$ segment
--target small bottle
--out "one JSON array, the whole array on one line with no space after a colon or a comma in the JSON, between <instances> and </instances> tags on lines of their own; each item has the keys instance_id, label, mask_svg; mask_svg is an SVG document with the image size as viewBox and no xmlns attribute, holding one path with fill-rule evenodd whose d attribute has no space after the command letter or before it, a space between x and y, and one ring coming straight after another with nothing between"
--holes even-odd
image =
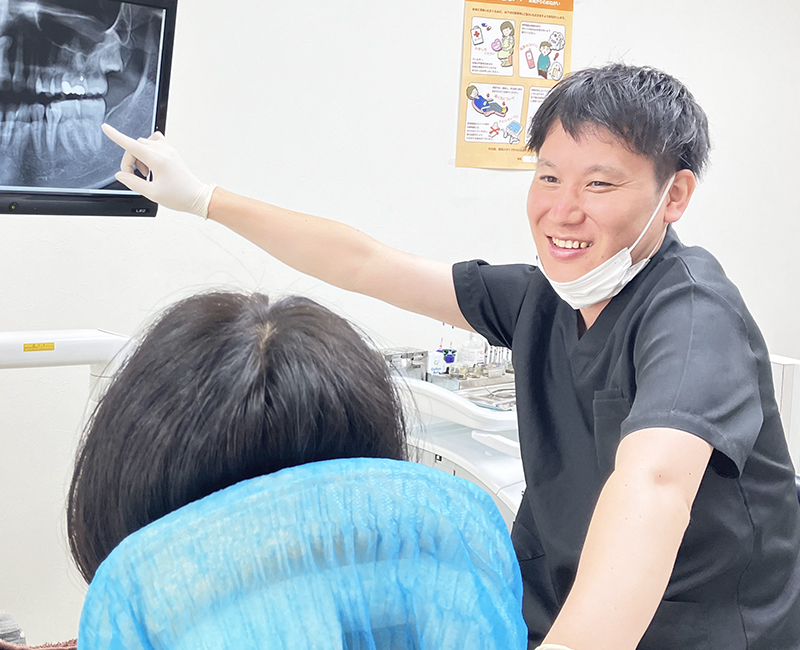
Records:
<instances>
[{"instance_id":1,"label":"small bottle","mask_svg":"<svg viewBox=\"0 0 800 650\"><path fill-rule=\"evenodd\" d=\"M445 373L448 373L455 362L456 356L456 350L451 350L449 349L444 351Z\"/></svg>"},{"instance_id":2,"label":"small bottle","mask_svg":"<svg viewBox=\"0 0 800 650\"><path fill-rule=\"evenodd\" d=\"M471 367L485 364L486 360L485 343L484 339L474 332L470 332L467 342L460 347L458 357L459 363Z\"/></svg>"},{"instance_id":3,"label":"small bottle","mask_svg":"<svg viewBox=\"0 0 800 650\"><path fill-rule=\"evenodd\" d=\"M444 353L440 345L439 349L428 354L428 364L427 371L428 375L439 375L444 374L446 369L444 355Z\"/></svg>"}]
</instances>

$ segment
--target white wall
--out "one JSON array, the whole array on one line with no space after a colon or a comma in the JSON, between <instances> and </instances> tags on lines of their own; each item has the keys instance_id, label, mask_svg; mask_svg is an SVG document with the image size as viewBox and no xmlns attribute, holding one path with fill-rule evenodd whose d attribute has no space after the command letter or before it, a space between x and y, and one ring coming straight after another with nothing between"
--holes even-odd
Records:
<instances>
[{"instance_id":1,"label":"white wall","mask_svg":"<svg viewBox=\"0 0 800 650\"><path fill-rule=\"evenodd\" d=\"M167 134L197 174L226 188L289 207L342 220L396 247L449 262L479 256L493 262L530 261L533 253L523 208L529 173L454 168L463 12L461 0L443 2L364 3L353 0L293 2L181 0ZM775 0L764 11L745 0L646 2L639 0L575 0L574 68L615 60L658 66L685 80L709 114L715 147L709 172L677 230L685 241L711 248L740 287L773 352L800 358L799 264L794 246L800 239L797 196L800 80L800 2ZM163 210L155 220L5 216L0 219L0 330L99 328L130 334L161 307L196 290L212 286L307 294L340 311L368 330L383 345L437 345L442 325L323 285L287 269L217 225ZM60 512L88 380L88 369L0 371L0 608L14 612L34 643L75 636L82 589L79 578L69 571Z\"/></svg>"}]
</instances>

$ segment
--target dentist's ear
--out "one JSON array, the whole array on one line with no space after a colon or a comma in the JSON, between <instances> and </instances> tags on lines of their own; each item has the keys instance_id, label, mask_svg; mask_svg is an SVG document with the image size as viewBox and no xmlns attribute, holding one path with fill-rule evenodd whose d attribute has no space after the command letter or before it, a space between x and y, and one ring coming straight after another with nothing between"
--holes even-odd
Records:
<instances>
[{"instance_id":1,"label":"dentist's ear","mask_svg":"<svg viewBox=\"0 0 800 650\"><path fill-rule=\"evenodd\" d=\"M697 183L694 173L689 170L684 169L677 172L674 179L672 186L669 191L665 205L664 223L674 223L678 221L685 211L696 187Z\"/></svg>"}]
</instances>

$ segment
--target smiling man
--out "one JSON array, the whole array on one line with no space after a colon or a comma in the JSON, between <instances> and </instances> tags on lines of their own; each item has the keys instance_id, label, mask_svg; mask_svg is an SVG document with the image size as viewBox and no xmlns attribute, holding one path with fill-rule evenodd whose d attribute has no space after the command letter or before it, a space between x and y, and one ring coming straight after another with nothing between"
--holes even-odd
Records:
<instances>
[{"instance_id":1,"label":"smiling man","mask_svg":"<svg viewBox=\"0 0 800 650\"><path fill-rule=\"evenodd\" d=\"M527 487L512 533L525 584L524 611L531 649L542 642L582 650L797 650L800 646L800 510L794 485L794 474L776 406L766 346L738 291L708 251L683 246L671 228L685 211L707 159L709 144L706 116L684 85L654 69L614 65L577 72L555 87L532 120L527 145L540 157L526 207L539 258L537 265L494 266L478 261L447 265L394 250L347 226L261 203L197 181L162 137L135 141L109 128L105 132L127 150L118 179L166 206L218 220L293 267L334 284L483 334L494 344L512 348L516 373L519 434ZM132 175L133 166L155 173L150 183Z\"/></svg>"}]
</instances>

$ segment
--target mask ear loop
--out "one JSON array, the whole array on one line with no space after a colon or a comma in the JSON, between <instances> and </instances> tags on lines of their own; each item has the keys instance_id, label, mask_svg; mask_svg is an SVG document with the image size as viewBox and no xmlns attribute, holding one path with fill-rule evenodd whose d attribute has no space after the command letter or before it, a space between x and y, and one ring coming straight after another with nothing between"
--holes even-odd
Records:
<instances>
[{"instance_id":1,"label":"mask ear loop","mask_svg":"<svg viewBox=\"0 0 800 650\"><path fill-rule=\"evenodd\" d=\"M669 192L673 185L676 175L677 174L673 174L654 211L649 221L635 242L628 250L632 253L633 251L644 236L653 222L657 214L663 205ZM650 253L645 259L651 259L662 243L666 230L665 229L661 237L656 245Z\"/></svg>"}]
</instances>

